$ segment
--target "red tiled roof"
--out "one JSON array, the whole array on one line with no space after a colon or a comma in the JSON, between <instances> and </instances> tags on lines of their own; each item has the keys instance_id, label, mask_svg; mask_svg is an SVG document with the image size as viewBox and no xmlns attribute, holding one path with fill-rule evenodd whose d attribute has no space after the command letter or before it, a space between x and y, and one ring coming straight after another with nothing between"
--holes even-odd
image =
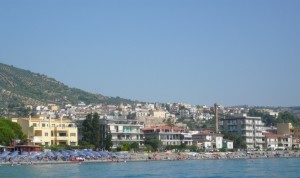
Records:
<instances>
[{"instance_id":1,"label":"red tiled roof","mask_svg":"<svg viewBox=\"0 0 300 178\"><path fill-rule=\"evenodd\" d=\"M268 138L291 138L291 135L276 134L270 133L264 133L265 137Z\"/></svg>"}]
</instances>

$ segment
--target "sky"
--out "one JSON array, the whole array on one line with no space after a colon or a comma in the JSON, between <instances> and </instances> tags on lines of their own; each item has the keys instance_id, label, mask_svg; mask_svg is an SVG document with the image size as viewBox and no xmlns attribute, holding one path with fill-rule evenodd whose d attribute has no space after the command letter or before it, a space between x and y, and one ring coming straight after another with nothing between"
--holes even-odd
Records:
<instances>
[{"instance_id":1,"label":"sky","mask_svg":"<svg viewBox=\"0 0 300 178\"><path fill-rule=\"evenodd\" d=\"M230 106L237 105L264 106L300 106L300 0L294 0L250 0L246 1L234 0L219 1L203 0L113 0L109 1L59 0L44 1L36 0L1 0L0 5L0 62L34 72L43 74L62 82L71 87L79 88L89 92L102 94L106 96L118 96L129 99L150 102L189 103L195 105L212 105L216 102L222 105Z\"/></svg>"}]
</instances>

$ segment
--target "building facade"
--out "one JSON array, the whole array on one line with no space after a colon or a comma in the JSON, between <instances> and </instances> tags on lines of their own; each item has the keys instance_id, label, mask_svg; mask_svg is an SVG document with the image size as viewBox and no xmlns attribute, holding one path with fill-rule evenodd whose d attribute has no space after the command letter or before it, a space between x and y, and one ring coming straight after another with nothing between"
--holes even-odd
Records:
<instances>
[{"instance_id":1,"label":"building facade","mask_svg":"<svg viewBox=\"0 0 300 178\"><path fill-rule=\"evenodd\" d=\"M264 142L265 140L265 148L273 150L282 149L291 149L293 144L293 140L291 135L278 134L268 133L263 134L265 135Z\"/></svg>"},{"instance_id":2,"label":"building facade","mask_svg":"<svg viewBox=\"0 0 300 178\"><path fill-rule=\"evenodd\" d=\"M150 116L151 116L155 118L166 118L166 111L160 110L150 110Z\"/></svg>"},{"instance_id":3,"label":"building facade","mask_svg":"<svg viewBox=\"0 0 300 178\"><path fill-rule=\"evenodd\" d=\"M296 148L300 148L300 127L292 127L294 126L290 123L278 123L277 126L277 133L280 134L288 135L292 135L293 140L292 147Z\"/></svg>"},{"instance_id":4,"label":"building facade","mask_svg":"<svg viewBox=\"0 0 300 178\"><path fill-rule=\"evenodd\" d=\"M108 129L110 132L112 136L112 141L113 145L112 148L117 148L122 146L122 144L126 142L131 143L136 142L140 145L144 144L143 143L143 136L141 132L141 129L145 127L144 126L143 124L136 120L126 120L104 119L106 120L102 119L100 121L101 124L101 128ZM102 139L103 141L105 136L104 135ZM102 133L106 133L104 130Z\"/></svg>"},{"instance_id":5,"label":"building facade","mask_svg":"<svg viewBox=\"0 0 300 178\"><path fill-rule=\"evenodd\" d=\"M277 133L280 134L292 134L293 128L292 124L290 123L278 123L277 126Z\"/></svg>"},{"instance_id":6,"label":"building facade","mask_svg":"<svg viewBox=\"0 0 300 178\"><path fill-rule=\"evenodd\" d=\"M184 134L184 129L182 128L171 126L152 126L154 127L149 127L142 129L145 138L156 138L162 141L162 144L166 146L167 145L181 145L181 143L185 143L187 145L192 145L192 140L190 136L182 134L183 132Z\"/></svg>"},{"instance_id":7,"label":"building facade","mask_svg":"<svg viewBox=\"0 0 300 178\"><path fill-rule=\"evenodd\" d=\"M21 118L17 121L20 126L21 126L24 133L27 134L30 141L33 145L44 145L48 146L55 145L70 145L74 146L78 145L78 131L76 126L74 122L70 120L64 119L39 118L33 118L29 117L31 118Z\"/></svg>"},{"instance_id":8,"label":"building facade","mask_svg":"<svg viewBox=\"0 0 300 178\"><path fill-rule=\"evenodd\" d=\"M220 123L220 127L223 131L235 133L241 136L244 140L248 148L252 149L257 148L263 149L264 148L264 144L263 139L264 137L262 133L263 127L264 126L261 120L261 117L250 117L245 114L241 115L226 119L221 119L219 125Z\"/></svg>"},{"instance_id":9,"label":"building facade","mask_svg":"<svg viewBox=\"0 0 300 178\"><path fill-rule=\"evenodd\" d=\"M206 130L204 130L192 135L193 143L198 147L204 149L212 149L210 150L217 149L221 149L223 146L223 135L214 133L210 131Z\"/></svg>"}]
</instances>

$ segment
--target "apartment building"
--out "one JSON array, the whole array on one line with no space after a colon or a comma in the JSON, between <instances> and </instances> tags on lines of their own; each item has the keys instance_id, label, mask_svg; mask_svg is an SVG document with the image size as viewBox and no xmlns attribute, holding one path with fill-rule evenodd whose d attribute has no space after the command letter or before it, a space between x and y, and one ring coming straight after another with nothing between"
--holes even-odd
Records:
<instances>
[{"instance_id":1,"label":"apartment building","mask_svg":"<svg viewBox=\"0 0 300 178\"><path fill-rule=\"evenodd\" d=\"M277 133L280 134L288 135L292 135L293 143L292 142L292 147L296 148L300 148L300 127L293 127L292 123L278 123L277 126Z\"/></svg>"},{"instance_id":2,"label":"apartment building","mask_svg":"<svg viewBox=\"0 0 300 178\"><path fill-rule=\"evenodd\" d=\"M111 148L117 148L122 146L122 144L126 142L131 143L136 142L140 145L144 144L143 143L143 136L140 129L144 128L144 124L136 120L130 120L124 119L120 120L112 119L101 119L100 122L102 126L101 127L105 129L109 129L112 135L112 139L113 147Z\"/></svg>"},{"instance_id":3,"label":"apartment building","mask_svg":"<svg viewBox=\"0 0 300 178\"><path fill-rule=\"evenodd\" d=\"M76 126L74 122L70 120L66 119L38 118L33 118L29 117L31 118L22 118L18 119L17 123L21 126L24 133L28 135L30 142L34 145L45 145L49 146L54 145L70 145L74 146L78 145L78 131Z\"/></svg>"},{"instance_id":4,"label":"apartment building","mask_svg":"<svg viewBox=\"0 0 300 178\"><path fill-rule=\"evenodd\" d=\"M292 135L277 134L271 133L265 133L265 138L263 139L265 142L265 148L274 150L279 149L291 149L293 144Z\"/></svg>"},{"instance_id":5,"label":"apartment building","mask_svg":"<svg viewBox=\"0 0 300 178\"><path fill-rule=\"evenodd\" d=\"M149 137L152 138L156 138L162 141L163 145L181 145L181 143L185 143L187 145L192 145L192 140L190 136L183 134L184 133L184 129L182 128L170 126L152 126L154 127L149 127L142 129L143 133L145 138Z\"/></svg>"},{"instance_id":6,"label":"apartment building","mask_svg":"<svg viewBox=\"0 0 300 178\"><path fill-rule=\"evenodd\" d=\"M260 149L264 149L264 144L263 139L264 137L262 133L263 127L264 125L261 120L261 117L250 117L245 114L241 114L227 119L221 119L219 123L221 130L235 133L241 136L244 140L246 142L247 148L255 148L259 147Z\"/></svg>"}]
</instances>

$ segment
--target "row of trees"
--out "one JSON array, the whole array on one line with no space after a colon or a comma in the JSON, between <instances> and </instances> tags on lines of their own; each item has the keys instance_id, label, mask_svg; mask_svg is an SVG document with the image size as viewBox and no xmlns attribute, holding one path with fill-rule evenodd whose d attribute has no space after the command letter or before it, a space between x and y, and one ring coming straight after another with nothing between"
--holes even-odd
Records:
<instances>
[{"instance_id":1,"label":"row of trees","mask_svg":"<svg viewBox=\"0 0 300 178\"><path fill-rule=\"evenodd\" d=\"M262 122L266 124L266 126L276 126L277 123L291 123L296 127L300 126L300 120L296 115L291 112L286 111L278 113L277 119L275 116L271 116L270 114L257 111L256 109L250 109L248 113L249 116L260 117L262 118Z\"/></svg>"}]
</instances>

